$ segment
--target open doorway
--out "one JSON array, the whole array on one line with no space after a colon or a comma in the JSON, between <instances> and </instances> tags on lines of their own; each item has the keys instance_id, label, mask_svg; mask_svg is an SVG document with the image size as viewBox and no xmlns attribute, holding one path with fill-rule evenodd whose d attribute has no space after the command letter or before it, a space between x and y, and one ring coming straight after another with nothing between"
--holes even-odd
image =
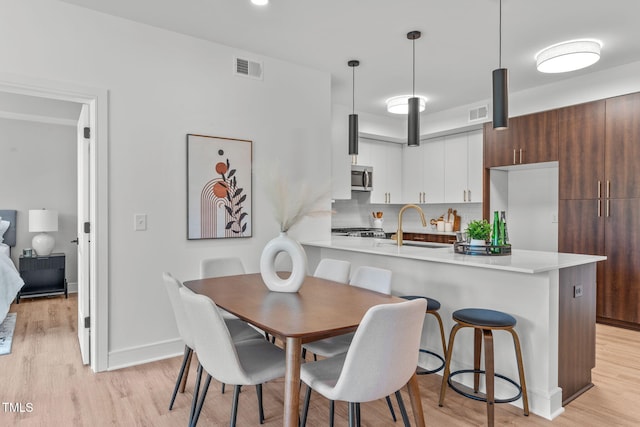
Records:
<instances>
[{"instance_id":1,"label":"open doorway","mask_svg":"<svg viewBox=\"0 0 640 427\"><path fill-rule=\"evenodd\" d=\"M107 324L108 292L107 294L108 272L107 194L106 192L107 180L106 156L107 152L107 98L106 91L53 82L35 82L29 79L13 77L5 80L0 75L0 92L15 96L19 95L41 100L46 103L54 100L68 104L75 104L80 112L76 120L77 188L77 243L70 251L77 251L77 266L78 314L78 334L83 362L90 364L92 369L97 372L108 369ZM17 112L18 116L25 112Z\"/></svg>"}]
</instances>

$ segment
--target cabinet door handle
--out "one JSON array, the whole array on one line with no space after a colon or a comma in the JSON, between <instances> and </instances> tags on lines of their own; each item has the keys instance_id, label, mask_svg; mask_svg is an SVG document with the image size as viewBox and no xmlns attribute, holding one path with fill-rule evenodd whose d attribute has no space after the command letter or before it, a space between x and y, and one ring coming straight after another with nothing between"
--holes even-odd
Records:
<instances>
[{"instance_id":1,"label":"cabinet door handle","mask_svg":"<svg viewBox=\"0 0 640 427\"><path fill-rule=\"evenodd\" d=\"M471 189L467 190L467 195L468 193L467 200L469 202L471 202L472 201L471 196L471 190L469 190Z\"/></svg>"},{"instance_id":2,"label":"cabinet door handle","mask_svg":"<svg viewBox=\"0 0 640 427\"><path fill-rule=\"evenodd\" d=\"M513 149L513 163L515 166L516 162L516 149Z\"/></svg>"},{"instance_id":3,"label":"cabinet door handle","mask_svg":"<svg viewBox=\"0 0 640 427\"><path fill-rule=\"evenodd\" d=\"M610 215L610 199L607 199L606 202L606 217L608 218Z\"/></svg>"},{"instance_id":4,"label":"cabinet door handle","mask_svg":"<svg viewBox=\"0 0 640 427\"><path fill-rule=\"evenodd\" d=\"M609 198L610 198L610 182L608 179L606 182L607 187L606 190L606 197Z\"/></svg>"},{"instance_id":5,"label":"cabinet door handle","mask_svg":"<svg viewBox=\"0 0 640 427\"><path fill-rule=\"evenodd\" d=\"M597 207L598 215L596 216L601 217L601 201L599 198L597 201Z\"/></svg>"},{"instance_id":6,"label":"cabinet door handle","mask_svg":"<svg viewBox=\"0 0 640 427\"><path fill-rule=\"evenodd\" d=\"M601 198L601 182L599 179L597 182L597 198Z\"/></svg>"},{"instance_id":7,"label":"cabinet door handle","mask_svg":"<svg viewBox=\"0 0 640 427\"><path fill-rule=\"evenodd\" d=\"M521 148L519 151L519 156L520 164L524 163L523 162L523 154L522 156L523 151Z\"/></svg>"},{"instance_id":8,"label":"cabinet door handle","mask_svg":"<svg viewBox=\"0 0 640 427\"><path fill-rule=\"evenodd\" d=\"M463 201L466 202L467 200L466 190L463 190Z\"/></svg>"}]
</instances>

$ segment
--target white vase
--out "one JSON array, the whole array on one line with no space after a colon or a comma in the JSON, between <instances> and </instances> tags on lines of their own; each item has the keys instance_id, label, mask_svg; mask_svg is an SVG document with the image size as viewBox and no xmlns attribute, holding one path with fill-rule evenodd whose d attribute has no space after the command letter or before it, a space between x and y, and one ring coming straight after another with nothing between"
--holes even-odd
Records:
<instances>
[{"instance_id":1,"label":"white vase","mask_svg":"<svg viewBox=\"0 0 640 427\"><path fill-rule=\"evenodd\" d=\"M262 253L260 261L260 271L263 281L269 290L277 292L297 292L301 286L307 274L307 258L304 250L300 243L288 236L286 232L281 232L279 236L269 241L265 246ZM275 270L275 263L277 255L282 252L287 253L291 259L292 265L292 270L290 276L285 279L278 276Z\"/></svg>"},{"instance_id":2,"label":"white vase","mask_svg":"<svg viewBox=\"0 0 640 427\"><path fill-rule=\"evenodd\" d=\"M470 245L473 246L486 246L486 241L481 239L471 239L470 241Z\"/></svg>"}]
</instances>

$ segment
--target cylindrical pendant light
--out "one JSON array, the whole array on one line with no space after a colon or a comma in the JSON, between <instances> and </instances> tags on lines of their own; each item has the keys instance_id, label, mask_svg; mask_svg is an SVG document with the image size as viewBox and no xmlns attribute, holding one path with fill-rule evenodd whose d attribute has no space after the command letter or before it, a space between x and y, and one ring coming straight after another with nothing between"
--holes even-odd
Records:
<instances>
[{"instance_id":1,"label":"cylindrical pendant light","mask_svg":"<svg viewBox=\"0 0 640 427\"><path fill-rule=\"evenodd\" d=\"M421 31L412 31L407 34L407 38L413 41L413 87L412 96L408 101L408 146L420 146L420 113L419 108L420 102L419 98L415 97L415 40L421 37Z\"/></svg>"},{"instance_id":2,"label":"cylindrical pendant light","mask_svg":"<svg viewBox=\"0 0 640 427\"><path fill-rule=\"evenodd\" d=\"M508 128L508 71L506 68L502 68L501 60L502 38L502 0L500 0L499 19L499 68L492 71L493 95L493 129L504 129Z\"/></svg>"},{"instance_id":3,"label":"cylindrical pendant light","mask_svg":"<svg viewBox=\"0 0 640 427\"><path fill-rule=\"evenodd\" d=\"M358 155L358 116L355 112L355 67L359 66L359 60L348 60L348 66L352 67L352 114L349 115L349 155Z\"/></svg>"}]
</instances>

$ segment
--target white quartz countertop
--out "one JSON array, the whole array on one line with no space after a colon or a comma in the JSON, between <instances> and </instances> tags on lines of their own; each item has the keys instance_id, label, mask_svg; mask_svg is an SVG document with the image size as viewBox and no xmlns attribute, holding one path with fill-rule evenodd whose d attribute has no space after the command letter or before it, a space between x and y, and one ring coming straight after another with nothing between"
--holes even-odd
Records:
<instances>
[{"instance_id":1,"label":"white quartz countertop","mask_svg":"<svg viewBox=\"0 0 640 427\"><path fill-rule=\"evenodd\" d=\"M606 260L604 256L585 255L564 253L536 251L512 249L512 255L502 256L466 255L454 253L453 245L443 244L406 245L409 241L399 248L394 240L384 239L332 236L331 240L301 242L304 246L334 249L411 259L460 265L470 267L474 267L534 274L549 271Z\"/></svg>"}]
</instances>

